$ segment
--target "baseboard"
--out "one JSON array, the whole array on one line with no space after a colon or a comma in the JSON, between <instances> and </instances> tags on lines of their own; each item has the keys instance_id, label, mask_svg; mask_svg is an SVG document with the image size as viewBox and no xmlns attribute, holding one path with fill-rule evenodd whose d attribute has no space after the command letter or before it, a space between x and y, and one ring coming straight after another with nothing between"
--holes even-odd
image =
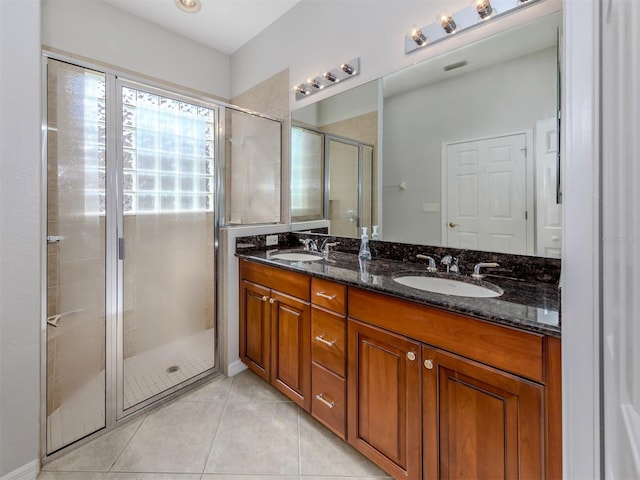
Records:
<instances>
[{"instance_id":1,"label":"baseboard","mask_svg":"<svg viewBox=\"0 0 640 480\"><path fill-rule=\"evenodd\" d=\"M228 377L232 377L241 372L247 369L247 366L239 359L237 359L237 360L229 364L227 370L226 374ZM4 480L5 479L0 479L0 480Z\"/></svg>"},{"instance_id":2,"label":"baseboard","mask_svg":"<svg viewBox=\"0 0 640 480\"><path fill-rule=\"evenodd\" d=\"M39 460L36 459L29 463L1 477L0 480L36 480L37 476L39 472Z\"/></svg>"}]
</instances>

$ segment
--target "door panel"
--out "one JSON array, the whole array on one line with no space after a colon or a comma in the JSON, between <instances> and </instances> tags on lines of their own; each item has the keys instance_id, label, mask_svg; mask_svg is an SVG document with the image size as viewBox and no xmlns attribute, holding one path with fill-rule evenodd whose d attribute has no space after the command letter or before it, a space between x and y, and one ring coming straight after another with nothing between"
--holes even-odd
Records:
<instances>
[{"instance_id":1,"label":"door panel","mask_svg":"<svg viewBox=\"0 0 640 480\"><path fill-rule=\"evenodd\" d=\"M446 244L454 247L523 254L527 252L527 223L528 219L526 177L526 136L521 134L446 145L444 164L447 172L447 216L445 220Z\"/></svg>"},{"instance_id":2,"label":"door panel","mask_svg":"<svg viewBox=\"0 0 640 480\"><path fill-rule=\"evenodd\" d=\"M536 122L536 174L537 194L536 203L537 207L536 238L536 255L555 258L561 258L562 218L562 206L557 201L557 123L555 118L545 119Z\"/></svg>"},{"instance_id":3,"label":"door panel","mask_svg":"<svg viewBox=\"0 0 640 480\"><path fill-rule=\"evenodd\" d=\"M47 69L47 276L46 413L47 417L46 450L49 454L106 426L105 411L105 330L106 308L105 281L105 218L104 214L106 154L105 137L105 76L97 72L49 59Z\"/></svg>"},{"instance_id":4,"label":"door panel","mask_svg":"<svg viewBox=\"0 0 640 480\"><path fill-rule=\"evenodd\" d=\"M346 143L333 139L329 139L328 144L329 166L329 208L328 213L330 221L330 233L337 236L358 237L358 221L359 196L357 187L359 178L359 146Z\"/></svg>"},{"instance_id":5,"label":"door panel","mask_svg":"<svg viewBox=\"0 0 640 480\"><path fill-rule=\"evenodd\" d=\"M433 348L423 347L422 356L425 361L423 372L423 422L425 478L494 479L543 478L543 454L544 430L541 420L543 416L543 387L498 370Z\"/></svg>"},{"instance_id":6,"label":"door panel","mask_svg":"<svg viewBox=\"0 0 640 480\"><path fill-rule=\"evenodd\" d=\"M310 397L311 384L310 371L310 307L308 303L276 292L272 292L272 297L274 301L271 313L272 364L271 377L271 383L282 392L307 411L310 411L311 402Z\"/></svg>"},{"instance_id":7,"label":"door panel","mask_svg":"<svg viewBox=\"0 0 640 480\"><path fill-rule=\"evenodd\" d=\"M396 478L419 478L421 461L420 383L420 344L403 337L349 319L348 327L349 361L348 386L348 441L357 449L384 468Z\"/></svg>"},{"instance_id":8,"label":"door panel","mask_svg":"<svg viewBox=\"0 0 640 480\"><path fill-rule=\"evenodd\" d=\"M125 249L120 251L123 288L122 331L122 390L119 399L123 411L142 406L154 397L214 367L214 243L213 176L215 119L213 110L137 87L120 84L122 129L121 210L120 229Z\"/></svg>"},{"instance_id":9,"label":"door panel","mask_svg":"<svg viewBox=\"0 0 640 480\"><path fill-rule=\"evenodd\" d=\"M268 288L243 280L241 286L240 338L246 339L246 343L240 345L240 355L250 368L265 380L269 381L270 371L269 367L270 363L270 309L268 301L271 292Z\"/></svg>"}]
</instances>

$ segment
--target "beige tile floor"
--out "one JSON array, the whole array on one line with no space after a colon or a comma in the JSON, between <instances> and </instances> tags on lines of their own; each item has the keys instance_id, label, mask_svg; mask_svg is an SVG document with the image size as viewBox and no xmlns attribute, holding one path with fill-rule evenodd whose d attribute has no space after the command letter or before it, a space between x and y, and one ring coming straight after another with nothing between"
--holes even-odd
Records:
<instances>
[{"instance_id":1,"label":"beige tile floor","mask_svg":"<svg viewBox=\"0 0 640 480\"><path fill-rule=\"evenodd\" d=\"M390 478L351 447L330 432L268 384L249 371L245 371L232 378L219 377L167 404L88 443L45 465L37 480L280 480L357 480Z\"/></svg>"}]
</instances>

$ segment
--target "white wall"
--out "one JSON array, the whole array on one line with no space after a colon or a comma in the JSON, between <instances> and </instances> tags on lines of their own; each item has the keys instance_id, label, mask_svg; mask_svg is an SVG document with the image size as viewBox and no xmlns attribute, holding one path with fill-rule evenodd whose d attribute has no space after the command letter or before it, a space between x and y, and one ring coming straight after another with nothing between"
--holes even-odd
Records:
<instances>
[{"instance_id":1,"label":"white wall","mask_svg":"<svg viewBox=\"0 0 640 480\"><path fill-rule=\"evenodd\" d=\"M42 42L44 46L95 60L156 79L225 99L230 99L230 58L224 54L126 13L106 3L95 0L42 0Z\"/></svg>"},{"instance_id":2,"label":"white wall","mask_svg":"<svg viewBox=\"0 0 640 480\"><path fill-rule=\"evenodd\" d=\"M40 2L36 0L1 0L0 5L0 478L15 471L36 477L39 453L40 379L39 375L41 251L42 235L41 226L40 121Z\"/></svg>"},{"instance_id":3,"label":"white wall","mask_svg":"<svg viewBox=\"0 0 640 480\"><path fill-rule=\"evenodd\" d=\"M441 215L437 212L422 213L422 203L441 204L441 154L442 142L469 140L533 129L537 120L555 116L557 103L556 58L555 47L544 50L421 88L384 99L384 124L383 185L396 185L406 181L406 191L395 188L383 188L383 235L385 240L433 245L441 244ZM529 159L533 159L533 152L529 152Z\"/></svg>"},{"instance_id":4,"label":"white wall","mask_svg":"<svg viewBox=\"0 0 640 480\"><path fill-rule=\"evenodd\" d=\"M232 96L243 92L262 80L288 67L290 71L292 110L366 82L377 79L411 64L437 55L518 24L533 13L543 11L550 13L560 8L562 0L548 0L503 17L498 26L491 24L460 34L408 55L404 53L404 36L415 26L422 26L433 22L441 10L455 11L469 6L468 0L434 0L428 1L378 0L372 3L355 0L328 1L302 0L285 15L231 56ZM305 99L295 101L292 86L355 57L361 57L361 71L358 76Z\"/></svg>"}]
</instances>

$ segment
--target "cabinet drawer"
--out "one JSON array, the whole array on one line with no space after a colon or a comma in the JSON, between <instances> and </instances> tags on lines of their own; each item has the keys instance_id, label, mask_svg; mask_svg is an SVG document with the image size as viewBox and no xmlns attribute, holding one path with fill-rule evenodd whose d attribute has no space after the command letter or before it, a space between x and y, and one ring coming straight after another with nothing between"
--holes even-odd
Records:
<instances>
[{"instance_id":1,"label":"cabinet drawer","mask_svg":"<svg viewBox=\"0 0 640 480\"><path fill-rule=\"evenodd\" d=\"M346 323L344 317L330 312L325 311L316 307L312 307L311 334L311 339L312 351L311 356L313 361L325 367L341 377L345 377L345 349Z\"/></svg>"},{"instance_id":2,"label":"cabinet drawer","mask_svg":"<svg viewBox=\"0 0 640 480\"><path fill-rule=\"evenodd\" d=\"M311 299L312 303L340 314L346 314L346 286L332 282L316 278L313 278L311 285Z\"/></svg>"},{"instance_id":3,"label":"cabinet drawer","mask_svg":"<svg viewBox=\"0 0 640 480\"><path fill-rule=\"evenodd\" d=\"M309 301L310 283L310 279L307 275L278 268L272 267L241 259L239 263L240 269L240 279L247 280L252 282L278 291L305 301Z\"/></svg>"},{"instance_id":4,"label":"cabinet drawer","mask_svg":"<svg viewBox=\"0 0 640 480\"><path fill-rule=\"evenodd\" d=\"M346 418L345 414L346 410L346 387L345 380L337 376L331 372L312 362L312 401L311 412L314 417L343 439L346 439Z\"/></svg>"}]
</instances>

